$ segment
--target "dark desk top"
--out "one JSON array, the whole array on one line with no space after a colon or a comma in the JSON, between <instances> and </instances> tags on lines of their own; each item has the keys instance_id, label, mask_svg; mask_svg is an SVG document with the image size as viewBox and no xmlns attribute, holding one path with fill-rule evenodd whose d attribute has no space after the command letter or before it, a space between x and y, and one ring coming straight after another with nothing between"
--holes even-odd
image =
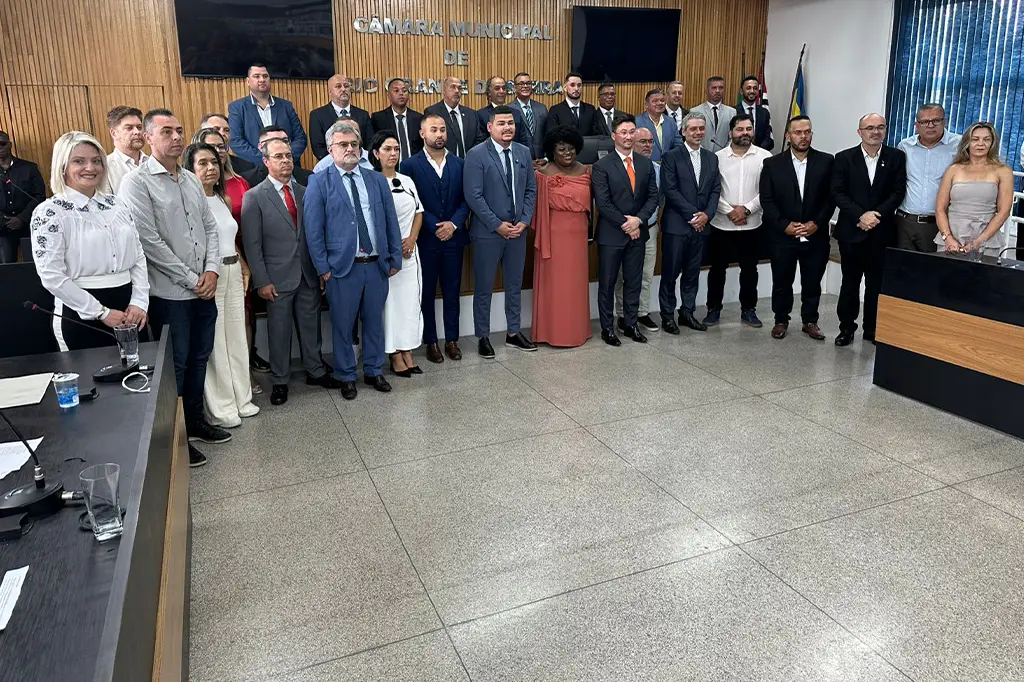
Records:
<instances>
[{"instance_id":1,"label":"dark desk top","mask_svg":"<svg viewBox=\"0 0 1024 682\"><path fill-rule=\"evenodd\" d=\"M135 522L126 516L125 536L101 545L95 541L91 532L79 530L79 517L85 505L72 505L49 517L35 520L30 532L17 540L0 541L0 572L30 565L22 592L6 630L0 633L0 682L93 681L103 652L101 642L111 639L105 628L109 603L116 601L125 568L118 565L119 548L134 540ZM131 498L139 487L137 474L144 473L165 350L164 343L140 343L141 362L156 365L151 393L132 394L117 384L99 384L97 400L60 414L52 384L40 404L7 410L7 415L27 439L45 436L37 452L49 480L61 480L69 491L79 489L79 471L95 463L114 462L121 466L119 487L121 504L132 515ZM74 371L80 375L80 392L88 392L92 385L92 371L117 360L116 347L0 359L0 378L51 371ZM0 480L0 492L31 481L31 460L20 470ZM0 422L0 441L16 440L6 424Z\"/></svg>"}]
</instances>

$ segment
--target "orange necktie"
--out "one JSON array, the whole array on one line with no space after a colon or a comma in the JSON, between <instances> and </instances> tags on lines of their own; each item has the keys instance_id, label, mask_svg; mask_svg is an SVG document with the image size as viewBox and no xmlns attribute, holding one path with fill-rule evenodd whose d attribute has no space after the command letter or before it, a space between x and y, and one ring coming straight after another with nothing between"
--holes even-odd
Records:
<instances>
[{"instance_id":1,"label":"orange necktie","mask_svg":"<svg viewBox=\"0 0 1024 682\"><path fill-rule=\"evenodd\" d=\"M632 163L631 157L625 157L626 172L630 180L631 188L635 193L636 184L636 180L635 173Z\"/></svg>"}]
</instances>

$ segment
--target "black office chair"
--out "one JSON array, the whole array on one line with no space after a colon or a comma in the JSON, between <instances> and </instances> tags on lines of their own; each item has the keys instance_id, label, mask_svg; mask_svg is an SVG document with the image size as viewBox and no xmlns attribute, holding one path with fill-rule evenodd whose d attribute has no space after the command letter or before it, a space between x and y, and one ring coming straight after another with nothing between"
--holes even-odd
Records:
<instances>
[{"instance_id":1,"label":"black office chair","mask_svg":"<svg viewBox=\"0 0 1024 682\"><path fill-rule=\"evenodd\" d=\"M0 291L5 292L0 299L0 325L11 332L0 334L0 358L59 351L53 332L51 317L41 312L28 310L23 307L23 302L29 300L46 309L53 309L54 297L43 287L32 262L0 265Z\"/></svg>"}]
</instances>

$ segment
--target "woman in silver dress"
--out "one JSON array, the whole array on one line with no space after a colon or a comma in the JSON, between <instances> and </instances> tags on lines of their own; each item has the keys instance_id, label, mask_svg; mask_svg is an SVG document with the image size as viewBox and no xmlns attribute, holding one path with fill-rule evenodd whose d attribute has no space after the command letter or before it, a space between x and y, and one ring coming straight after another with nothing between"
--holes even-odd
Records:
<instances>
[{"instance_id":1,"label":"woman in silver dress","mask_svg":"<svg viewBox=\"0 0 1024 682\"><path fill-rule=\"evenodd\" d=\"M1005 245L1005 237L1000 230L1011 212L1014 180L1011 169L999 157L999 138L993 124L985 122L978 122L969 127L963 135L953 162L944 174L937 197L936 218L939 233L934 241L937 245L944 246L947 252L978 252L995 256Z\"/></svg>"}]
</instances>

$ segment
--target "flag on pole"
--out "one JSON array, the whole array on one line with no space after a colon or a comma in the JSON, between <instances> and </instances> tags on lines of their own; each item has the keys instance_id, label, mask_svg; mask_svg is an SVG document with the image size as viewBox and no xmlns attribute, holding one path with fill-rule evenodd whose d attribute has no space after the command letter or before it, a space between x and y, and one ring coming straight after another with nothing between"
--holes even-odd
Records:
<instances>
[{"instance_id":1,"label":"flag on pole","mask_svg":"<svg viewBox=\"0 0 1024 682\"><path fill-rule=\"evenodd\" d=\"M743 82L741 81L737 94L737 99L736 108L738 112L744 112L744 101L742 89ZM746 66L746 53L744 49L742 54L741 65L741 79L746 77L747 73Z\"/></svg>"},{"instance_id":2,"label":"flag on pole","mask_svg":"<svg viewBox=\"0 0 1024 682\"><path fill-rule=\"evenodd\" d=\"M795 77L790 107L790 118L802 115L806 115L807 110L805 103L805 88L804 77L802 69L802 62L803 52L802 50Z\"/></svg>"},{"instance_id":3,"label":"flag on pole","mask_svg":"<svg viewBox=\"0 0 1024 682\"><path fill-rule=\"evenodd\" d=\"M762 63L758 75L759 94L758 95L757 104L765 110L769 112L769 105L767 89L764 76L764 53L762 56ZM773 149L775 144L773 136L773 131L770 119L769 117L765 141L765 148L769 150Z\"/></svg>"}]
</instances>

